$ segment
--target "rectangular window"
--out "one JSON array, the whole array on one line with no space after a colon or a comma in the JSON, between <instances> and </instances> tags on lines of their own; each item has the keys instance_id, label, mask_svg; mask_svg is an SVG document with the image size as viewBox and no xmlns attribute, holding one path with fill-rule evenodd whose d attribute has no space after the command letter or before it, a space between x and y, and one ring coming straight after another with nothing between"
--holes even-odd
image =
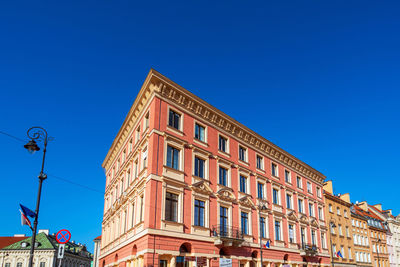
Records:
<instances>
[{"instance_id":1,"label":"rectangular window","mask_svg":"<svg viewBox=\"0 0 400 267\"><path fill-rule=\"evenodd\" d=\"M135 167L134 171L134 175L136 179L138 176L138 160L136 160L134 164L134 169Z\"/></svg>"},{"instance_id":2,"label":"rectangular window","mask_svg":"<svg viewBox=\"0 0 400 267\"><path fill-rule=\"evenodd\" d=\"M226 186L227 186L227 172L228 170L220 166L219 169L219 184Z\"/></svg>"},{"instance_id":3,"label":"rectangular window","mask_svg":"<svg viewBox=\"0 0 400 267\"><path fill-rule=\"evenodd\" d=\"M321 188L319 187L317 187L316 191L317 189L317 195L320 199L322 197L321 192Z\"/></svg>"},{"instance_id":4,"label":"rectangular window","mask_svg":"<svg viewBox=\"0 0 400 267\"><path fill-rule=\"evenodd\" d=\"M144 219L144 196L142 196L144 195L140 196L140 219L139 217L141 223Z\"/></svg>"},{"instance_id":5,"label":"rectangular window","mask_svg":"<svg viewBox=\"0 0 400 267\"><path fill-rule=\"evenodd\" d=\"M280 221L275 221L275 240L281 240L281 236L280 227L281 227L280 225Z\"/></svg>"},{"instance_id":6,"label":"rectangular window","mask_svg":"<svg viewBox=\"0 0 400 267\"><path fill-rule=\"evenodd\" d=\"M321 233L321 236L322 248L326 248L325 235L324 233Z\"/></svg>"},{"instance_id":7,"label":"rectangular window","mask_svg":"<svg viewBox=\"0 0 400 267\"><path fill-rule=\"evenodd\" d=\"M314 207L312 203L309 203L309 215L314 217Z\"/></svg>"},{"instance_id":8,"label":"rectangular window","mask_svg":"<svg viewBox=\"0 0 400 267\"><path fill-rule=\"evenodd\" d=\"M228 234L228 209L224 207L220 207L220 235L223 236L227 236Z\"/></svg>"},{"instance_id":9,"label":"rectangular window","mask_svg":"<svg viewBox=\"0 0 400 267\"><path fill-rule=\"evenodd\" d=\"M45 267L46 266L45 262L40 262L40 267Z\"/></svg>"},{"instance_id":10,"label":"rectangular window","mask_svg":"<svg viewBox=\"0 0 400 267\"><path fill-rule=\"evenodd\" d=\"M196 156L195 159L195 168L194 175L198 177L204 178L205 168L205 160L202 159Z\"/></svg>"},{"instance_id":11,"label":"rectangular window","mask_svg":"<svg viewBox=\"0 0 400 267\"><path fill-rule=\"evenodd\" d=\"M137 143L140 139L140 126L139 126L136 131L136 137L135 142Z\"/></svg>"},{"instance_id":12,"label":"rectangular window","mask_svg":"<svg viewBox=\"0 0 400 267\"><path fill-rule=\"evenodd\" d=\"M305 228L301 227L300 229L301 239L301 244L305 244L306 242Z\"/></svg>"},{"instance_id":13,"label":"rectangular window","mask_svg":"<svg viewBox=\"0 0 400 267\"><path fill-rule=\"evenodd\" d=\"M312 245L316 245L316 234L315 230L312 229L311 231L311 235Z\"/></svg>"},{"instance_id":14,"label":"rectangular window","mask_svg":"<svg viewBox=\"0 0 400 267\"><path fill-rule=\"evenodd\" d=\"M297 181L297 186L298 188L302 188L302 186L301 179L298 175L296 179Z\"/></svg>"},{"instance_id":15,"label":"rectangular window","mask_svg":"<svg viewBox=\"0 0 400 267\"><path fill-rule=\"evenodd\" d=\"M303 208L303 200L302 199L298 199L298 210L300 213L304 213Z\"/></svg>"},{"instance_id":16,"label":"rectangular window","mask_svg":"<svg viewBox=\"0 0 400 267\"><path fill-rule=\"evenodd\" d=\"M169 113L169 120L168 125L176 129L180 130L180 119L181 115L172 110L170 110Z\"/></svg>"},{"instance_id":17,"label":"rectangular window","mask_svg":"<svg viewBox=\"0 0 400 267\"><path fill-rule=\"evenodd\" d=\"M240 192L247 193L246 188L247 182L247 178L244 176L240 175Z\"/></svg>"},{"instance_id":18,"label":"rectangular window","mask_svg":"<svg viewBox=\"0 0 400 267\"><path fill-rule=\"evenodd\" d=\"M225 152L227 152L228 146L227 148L228 142L227 138L224 137L220 135L219 138L219 150Z\"/></svg>"},{"instance_id":19,"label":"rectangular window","mask_svg":"<svg viewBox=\"0 0 400 267\"><path fill-rule=\"evenodd\" d=\"M257 190L258 198L260 199L264 199L264 184L263 184L259 182L257 184Z\"/></svg>"},{"instance_id":20,"label":"rectangular window","mask_svg":"<svg viewBox=\"0 0 400 267\"><path fill-rule=\"evenodd\" d=\"M333 212L332 207L332 205L330 203L328 207L329 212Z\"/></svg>"},{"instance_id":21,"label":"rectangular window","mask_svg":"<svg viewBox=\"0 0 400 267\"><path fill-rule=\"evenodd\" d=\"M337 211L337 215L340 215L341 214L340 209L338 206Z\"/></svg>"},{"instance_id":22,"label":"rectangular window","mask_svg":"<svg viewBox=\"0 0 400 267\"><path fill-rule=\"evenodd\" d=\"M167 192L166 194L165 215L165 220L170 221L177 222L178 218L178 195L171 193Z\"/></svg>"},{"instance_id":23,"label":"rectangular window","mask_svg":"<svg viewBox=\"0 0 400 267\"><path fill-rule=\"evenodd\" d=\"M286 194L286 204L288 209L292 209L292 196L290 194Z\"/></svg>"},{"instance_id":24,"label":"rectangular window","mask_svg":"<svg viewBox=\"0 0 400 267\"><path fill-rule=\"evenodd\" d=\"M343 213L345 218L347 218L347 210L344 210Z\"/></svg>"},{"instance_id":25,"label":"rectangular window","mask_svg":"<svg viewBox=\"0 0 400 267\"><path fill-rule=\"evenodd\" d=\"M203 142L205 142L205 127L202 126L196 123L195 126L195 138Z\"/></svg>"},{"instance_id":26,"label":"rectangular window","mask_svg":"<svg viewBox=\"0 0 400 267\"><path fill-rule=\"evenodd\" d=\"M241 212L241 225L242 233L247 235L248 233L248 213L244 212Z\"/></svg>"},{"instance_id":27,"label":"rectangular window","mask_svg":"<svg viewBox=\"0 0 400 267\"><path fill-rule=\"evenodd\" d=\"M318 207L318 214L319 220L324 220L323 215L323 213L321 212L323 212L321 207Z\"/></svg>"},{"instance_id":28,"label":"rectangular window","mask_svg":"<svg viewBox=\"0 0 400 267\"><path fill-rule=\"evenodd\" d=\"M274 176L278 176L277 169L277 165L274 163L272 163L271 166L271 175Z\"/></svg>"},{"instance_id":29,"label":"rectangular window","mask_svg":"<svg viewBox=\"0 0 400 267\"><path fill-rule=\"evenodd\" d=\"M10 267L12 265L9 263L5 263L5 267Z\"/></svg>"},{"instance_id":30,"label":"rectangular window","mask_svg":"<svg viewBox=\"0 0 400 267\"><path fill-rule=\"evenodd\" d=\"M310 182L307 182L307 189L308 193L312 193L312 186Z\"/></svg>"},{"instance_id":31,"label":"rectangular window","mask_svg":"<svg viewBox=\"0 0 400 267\"><path fill-rule=\"evenodd\" d=\"M179 170L179 155L180 151L177 149L173 147L168 145L167 148L167 166L174 169Z\"/></svg>"},{"instance_id":32,"label":"rectangular window","mask_svg":"<svg viewBox=\"0 0 400 267\"><path fill-rule=\"evenodd\" d=\"M146 130L149 126L149 111L145 116L144 126Z\"/></svg>"},{"instance_id":33,"label":"rectangular window","mask_svg":"<svg viewBox=\"0 0 400 267\"><path fill-rule=\"evenodd\" d=\"M339 235L342 236L343 236L342 229L342 228L341 224L338 225L339 231Z\"/></svg>"},{"instance_id":34,"label":"rectangular window","mask_svg":"<svg viewBox=\"0 0 400 267\"><path fill-rule=\"evenodd\" d=\"M132 151L133 145L133 141L132 138L129 142L129 153L133 152Z\"/></svg>"},{"instance_id":35,"label":"rectangular window","mask_svg":"<svg viewBox=\"0 0 400 267\"><path fill-rule=\"evenodd\" d=\"M245 148L241 146L239 146L239 160L247 162L245 161L247 161L246 158L246 148Z\"/></svg>"},{"instance_id":36,"label":"rectangular window","mask_svg":"<svg viewBox=\"0 0 400 267\"><path fill-rule=\"evenodd\" d=\"M273 203L277 205L281 204L279 202L279 190L274 188L273 189Z\"/></svg>"},{"instance_id":37,"label":"rectangular window","mask_svg":"<svg viewBox=\"0 0 400 267\"><path fill-rule=\"evenodd\" d=\"M291 175L289 171L287 170L285 170L285 181L289 183L291 182Z\"/></svg>"},{"instance_id":38,"label":"rectangular window","mask_svg":"<svg viewBox=\"0 0 400 267\"><path fill-rule=\"evenodd\" d=\"M147 167L147 158L148 156L147 147L143 150L142 155L142 162L143 160L142 169L148 168Z\"/></svg>"},{"instance_id":39,"label":"rectangular window","mask_svg":"<svg viewBox=\"0 0 400 267\"><path fill-rule=\"evenodd\" d=\"M131 209L132 210L131 215L131 227L134 227L135 223L135 204L132 204Z\"/></svg>"},{"instance_id":40,"label":"rectangular window","mask_svg":"<svg viewBox=\"0 0 400 267\"><path fill-rule=\"evenodd\" d=\"M200 200L195 199L195 212L194 221L194 225L199 226L200 226L204 227L204 223L205 207L205 202Z\"/></svg>"},{"instance_id":41,"label":"rectangular window","mask_svg":"<svg viewBox=\"0 0 400 267\"><path fill-rule=\"evenodd\" d=\"M349 228L346 226L345 230L346 228L346 237L350 237L349 232Z\"/></svg>"},{"instance_id":42,"label":"rectangular window","mask_svg":"<svg viewBox=\"0 0 400 267\"><path fill-rule=\"evenodd\" d=\"M261 238L265 238L266 236L266 219L264 217L260 217L260 222Z\"/></svg>"},{"instance_id":43,"label":"rectangular window","mask_svg":"<svg viewBox=\"0 0 400 267\"><path fill-rule=\"evenodd\" d=\"M263 158L261 156L257 155L256 160L256 165L258 166L255 166L259 169L263 170Z\"/></svg>"},{"instance_id":44,"label":"rectangular window","mask_svg":"<svg viewBox=\"0 0 400 267\"><path fill-rule=\"evenodd\" d=\"M295 241L294 236L295 238L294 230L294 226L293 224L289 224L289 242L291 243L295 243Z\"/></svg>"}]
</instances>

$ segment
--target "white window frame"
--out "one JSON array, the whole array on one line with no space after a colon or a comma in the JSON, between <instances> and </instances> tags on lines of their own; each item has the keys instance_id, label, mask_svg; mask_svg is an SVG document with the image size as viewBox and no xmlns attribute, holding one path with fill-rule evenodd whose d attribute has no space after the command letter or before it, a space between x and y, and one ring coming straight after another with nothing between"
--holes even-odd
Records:
<instances>
[{"instance_id":1,"label":"white window frame","mask_svg":"<svg viewBox=\"0 0 400 267\"><path fill-rule=\"evenodd\" d=\"M229 137L226 136L226 135L219 133L218 134L217 145L218 145L217 147L219 152L224 154L228 154L229 156L230 152L230 141ZM219 142L220 136L224 138L226 141L226 146L225 144L226 151L220 150L219 147Z\"/></svg>"},{"instance_id":2,"label":"white window frame","mask_svg":"<svg viewBox=\"0 0 400 267\"><path fill-rule=\"evenodd\" d=\"M256 153L256 167L259 171L260 170L264 171L265 169L264 161L265 163L265 161L263 156L259 154ZM257 159L260 158L261 158L261 165L260 167L262 168L258 168L257 163Z\"/></svg>"},{"instance_id":3,"label":"white window frame","mask_svg":"<svg viewBox=\"0 0 400 267\"><path fill-rule=\"evenodd\" d=\"M209 180L209 157L203 152L199 150L195 149L193 149L192 158L192 167L193 173L191 174L195 177L201 178L202 177L195 176L195 158L197 157L203 160L204 160L204 175L203 179L208 180ZM219 170L218 171L219 173Z\"/></svg>"},{"instance_id":4,"label":"white window frame","mask_svg":"<svg viewBox=\"0 0 400 267\"><path fill-rule=\"evenodd\" d=\"M246 146L242 145L239 142L238 147L238 160L242 162L248 163L249 162L248 157L248 148ZM245 152L244 155L244 159L242 159L244 160L240 159L240 148L243 148Z\"/></svg>"},{"instance_id":5,"label":"white window frame","mask_svg":"<svg viewBox=\"0 0 400 267\"><path fill-rule=\"evenodd\" d=\"M279 165L277 163L273 162L271 162L271 176L276 177L278 178L279 176ZM274 175L272 171L273 170L272 166L274 165L276 166L275 171L276 169L276 173Z\"/></svg>"},{"instance_id":6,"label":"white window frame","mask_svg":"<svg viewBox=\"0 0 400 267\"><path fill-rule=\"evenodd\" d=\"M239 169L238 176L238 188L237 190L239 193L251 195L250 188L250 174L246 172L240 171ZM241 191L240 190L240 176L242 176L246 177L246 191L245 193Z\"/></svg>"},{"instance_id":7,"label":"white window frame","mask_svg":"<svg viewBox=\"0 0 400 267\"><path fill-rule=\"evenodd\" d=\"M196 120L194 120L193 129L193 139L196 141L207 144L208 142L208 127L203 123ZM197 124L202 127L204 128L204 141L196 138L195 136L196 134L196 124Z\"/></svg>"},{"instance_id":8,"label":"white window frame","mask_svg":"<svg viewBox=\"0 0 400 267\"><path fill-rule=\"evenodd\" d=\"M173 131L177 131L181 133L183 132L184 118L184 113L180 111L179 111L175 108L168 105L167 112L167 119L166 124L168 129ZM179 125L178 129L174 128L174 127L169 125L169 118L170 110L171 110L176 113L180 115Z\"/></svg>"},{"instance_id":9,"label":"white window frame","mask_svg":"<svg viewBox=\"0 0 400 267\"><path fill-rule=\"evenodd\" d=\"M285 176L284 178L286 183L292 184L292 182L291 171L287 169L285 169L284 172L284 176ZM288 173L288 181L286 181L286 173Z\"/></svg>"}]
</instances>

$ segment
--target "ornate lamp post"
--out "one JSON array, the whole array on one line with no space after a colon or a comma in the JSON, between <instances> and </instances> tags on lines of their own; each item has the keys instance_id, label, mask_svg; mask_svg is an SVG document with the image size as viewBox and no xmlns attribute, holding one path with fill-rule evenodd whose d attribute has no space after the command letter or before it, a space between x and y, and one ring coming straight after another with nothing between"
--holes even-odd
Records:
<instances>
[{"instance_id":1,"label":"ornate lamp post","mask_svg":"<svg viewBox=\"0 0 400 267\"><path fill-rule=\"evenodd\" d=\"M41 127L33 127L27 130L27 136L31 139L24 147L32 154L40 149L35 140L43 142L44 147L43 148L43 156L41 170L39 176L38 175L39 181L39 185L36 206L34 224L33 228L32 239L30 250L29 263L28 267L32 267L33 265L34 247L35 249L36 236L38 221L39 210L42 185L43 181L47 178L47 175L43 172L44 170L45 157L46 153L47 144L49 140L46 130Z\"/></svg>"},{"instance_id":2,"label":"ornate lamp post","mask_svg":"<svg viewBox=\"0 0 400 267\"><path fill-rule=\"evenodd\" d=\"M334 267L334 261L333 250L332 235L332 229L336 227L335 222L334 218L333 220L332 218L330 221L330 227L331 225L330 231L330 235L331 251L331 259L332 259L331 261L332 267Z\"/></svg>"}]
</instances>

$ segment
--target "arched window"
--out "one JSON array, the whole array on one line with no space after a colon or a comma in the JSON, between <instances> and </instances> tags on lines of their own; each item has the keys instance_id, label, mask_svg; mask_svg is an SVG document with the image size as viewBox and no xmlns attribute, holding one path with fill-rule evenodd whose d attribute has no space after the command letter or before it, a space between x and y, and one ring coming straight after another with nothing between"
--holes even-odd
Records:
<instances>
[{"instance_id":1,"label":"arched window","mask_svg":"<svg viewBox=\"0 0 400 267\"><path fill-rule=\"evenodd\" d=\"M190 253L191 251L191 245L188 243L184 243L180 246L179 251L181 253Z\"/></svg>"}]
</instances>

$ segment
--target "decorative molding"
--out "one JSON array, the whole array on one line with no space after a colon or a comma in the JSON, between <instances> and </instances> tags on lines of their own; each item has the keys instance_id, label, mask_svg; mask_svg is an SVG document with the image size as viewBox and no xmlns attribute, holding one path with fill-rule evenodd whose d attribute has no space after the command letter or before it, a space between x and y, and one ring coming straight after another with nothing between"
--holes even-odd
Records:
<instances>
[{"instance_id":1,"label":"decorative molding","mask_svg":"<svg viewBox=\"0 0 400 267\"><path fill-rule=\"evenodd\" d=\"M203 181L199 181L191 185L190 188L194 191L201 194L212 196L214 196L213 190L210 188L208 184Z\"/></svg>"},{"instance_id":2,"label":"decorative molding","mask_svg":"<svg viewBox=\"0 0 400 267\"><path fill-rule=\"evenodd\" d=\"M230 190L225 188L221 188L217 193L218 198L220 198L220 199L234 203L236 202L236 199L234 195Z\"/></svg>"},{"instance_id":3,"label":"decorative molding","mask_svg":"<svg viewBox=\"0 0 400 267\"><path fill-rule=\"evenodd\" d=\"M239 199L239 204L244 206L247 207L254 209L256 209L256 207L252 201L249 196L243 196L243 197Z\"/></svg>"}]
</instances>

